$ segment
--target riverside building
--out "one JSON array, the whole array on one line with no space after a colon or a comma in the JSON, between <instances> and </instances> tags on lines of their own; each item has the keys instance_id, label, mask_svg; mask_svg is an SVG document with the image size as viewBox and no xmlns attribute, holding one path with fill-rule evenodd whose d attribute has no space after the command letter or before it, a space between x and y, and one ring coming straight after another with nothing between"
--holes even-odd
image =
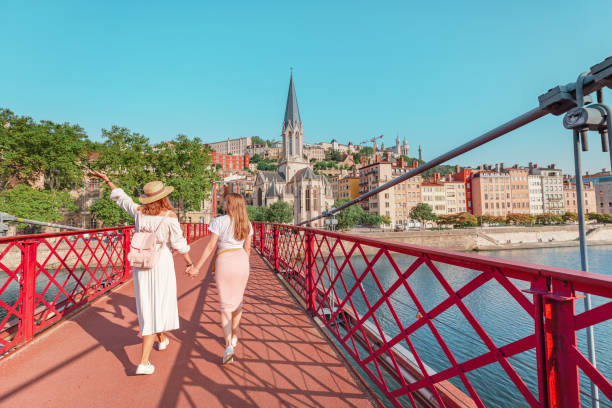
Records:
<instances>
[{"instance_id":1,"label":"riverside building","mask_svg":"<svg viewBox=\"0 0 612 408\"><path fill-rule=\"evenodd\" d=\"M562 214L565 212L563 190L563 177L561 169L557 169L555 165L553 164L545 168L541 168L536 164L529 163L529 175L538 176L541 178L541 188L543 213Z\"/></svg>"},{"instance_id":2,"label":"riverside building","mask_svg":"<svg viewBox=\"0 0 612 408\"><path fill-rule=\"evenodd\" d=\"M389 189L365 199L361 203L362 208L367 212L383 216L387 216L391 221L391 225L410 225L411 220L409 214L411 209L415 207L421 200L422 195L421 190L422 177L415 176ZM377 162L364 166L359 169L359 193L362 194L376 188L418 166L418 163L407 164L402 158L393 162L387 156L387 160Z\"/></svg>"},{"instance_id":3,"label":"riverside building","mask_svg":"<svg viewBox=\"0 0 612 408\"><path fill-rule=\"evenodd\" d=\"M577 202L576 184L566 181L563 185L564 207L566 212L578 213ZM583 183L584 207L584 212L585 214L597 212L597 202L595 189L591 183Z\"/></svg>"}]
</instances>

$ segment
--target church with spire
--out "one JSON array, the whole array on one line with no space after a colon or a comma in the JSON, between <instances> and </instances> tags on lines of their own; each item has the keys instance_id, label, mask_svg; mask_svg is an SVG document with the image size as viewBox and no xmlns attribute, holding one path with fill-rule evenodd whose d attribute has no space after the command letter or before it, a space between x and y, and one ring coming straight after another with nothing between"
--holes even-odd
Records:
<instances>
[{"instance_id":1,"label":"church with spire","mask_svg":"<svg viewBox=\"0 0 612 408\"><path fill-rule=\"evenodd\" d=\"M299 111L292 73L291 73L287 100L284 118L282 126L282 153L277 171L258 171L253 188L253 204L257 206L268 206L278 201L288 202L293 207L295 223L300 222L319 215L333 206L334 199L330 184L325 176L315 174L305 156L303 149L303 126ZM316 220L316 226L322 225L322 220Z\"/></svg>"}]
</instances>

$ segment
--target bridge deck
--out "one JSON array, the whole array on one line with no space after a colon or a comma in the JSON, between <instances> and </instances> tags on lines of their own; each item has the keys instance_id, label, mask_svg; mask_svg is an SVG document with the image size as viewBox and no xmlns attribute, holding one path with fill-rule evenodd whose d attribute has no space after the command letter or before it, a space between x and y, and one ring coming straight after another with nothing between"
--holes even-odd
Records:
<instances>
[{"instance_id":1,"label":"bridge deck","mask_svg":"<svg viewBox=\"0 0 612 408\"><path fill-rule=\"evenodd\" d=\"M181 328L170 334L171 343L166 351L153 351L151 361L157 368L153 376L132 376L140 354L140 339L131 283L98 301L79 315L42 335L32 343L0 363L0 406L24 406L153 407L195 406L199 407L354 406L371 406L370 400L331 346L310 319L294 301L258 255L251 256L251 275L245 298L245 308L235 363L224 367L219 364L223 351L222 332L218 322L217 291L213 276L207 273L194 281L178 274L178 290ZM203 242L193 243L194 259L202 250ZM182 271L182 256L174 260Z\"/></svg>"}]
</instances>

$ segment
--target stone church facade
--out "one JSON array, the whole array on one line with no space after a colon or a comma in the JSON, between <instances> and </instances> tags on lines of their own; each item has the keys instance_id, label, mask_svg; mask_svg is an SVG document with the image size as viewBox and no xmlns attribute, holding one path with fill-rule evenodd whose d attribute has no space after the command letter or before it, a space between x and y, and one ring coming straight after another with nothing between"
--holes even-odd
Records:
<instances>
[{"instance_id":1,"label":"stone church facade","mask_svg":"<svg viewBox=\"0 0 612 408\"><path fill-rule=\"evenodd\" d=\"M299 112L292 74L291 75L285 115L282 127L282 149L281 158L277 171L258 171L253 188L253 204L257 206L268 206L278 201L288 202L293 208L294 214L294 222L298 223L319 215L324 211L332 208L334 200L331 186L326 177L314 173L309 163L304 156L303 141L303 127ZM324 221L318 220L313 223L313 226L321 226Z\"/></svg>"}]
</instances>

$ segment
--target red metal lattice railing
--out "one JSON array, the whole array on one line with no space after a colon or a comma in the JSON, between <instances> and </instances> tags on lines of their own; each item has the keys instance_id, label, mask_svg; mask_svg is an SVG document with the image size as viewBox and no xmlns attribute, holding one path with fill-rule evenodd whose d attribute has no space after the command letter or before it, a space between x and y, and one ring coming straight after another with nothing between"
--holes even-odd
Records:
<instances>
[{"instance_id":1,"label":"red metal lattice railing","mask_svg":"<svg viewBox=\"0 0 612 408\"><path fill-rule=\"evenodd\" d=\"M130 279L132 274L127 259L127 254L129 250L132 227L102 229L0 238L0 355L19 345L29 342L38 333L59 321L65 316L105 292ZM208 234L208 225L195 223L180 224L189 243Z\"/></svg>"},{"instance_id":2,"label":"red metal lattice railing","mask_svg":"<svg viewBox=\"0 0 612 408\"><path fill-rule=\"evenodd\" d=\"M612 395L610 350L599 350L599 368L593 367L582 351L586 348L577 335L584 328L595 325L604 326L612 333L612 276L498 259L373 239L352 235L284 225L256 223L254 245L272 264L303 300L309 310L321 320L346 352L394 406L483 407L488 406L577 407L589 397L589 380L599 386L601 406L609 406ZM578 291L593 294L596 307L586 312L576 311Z\"/></svg>"}]
</instances>

